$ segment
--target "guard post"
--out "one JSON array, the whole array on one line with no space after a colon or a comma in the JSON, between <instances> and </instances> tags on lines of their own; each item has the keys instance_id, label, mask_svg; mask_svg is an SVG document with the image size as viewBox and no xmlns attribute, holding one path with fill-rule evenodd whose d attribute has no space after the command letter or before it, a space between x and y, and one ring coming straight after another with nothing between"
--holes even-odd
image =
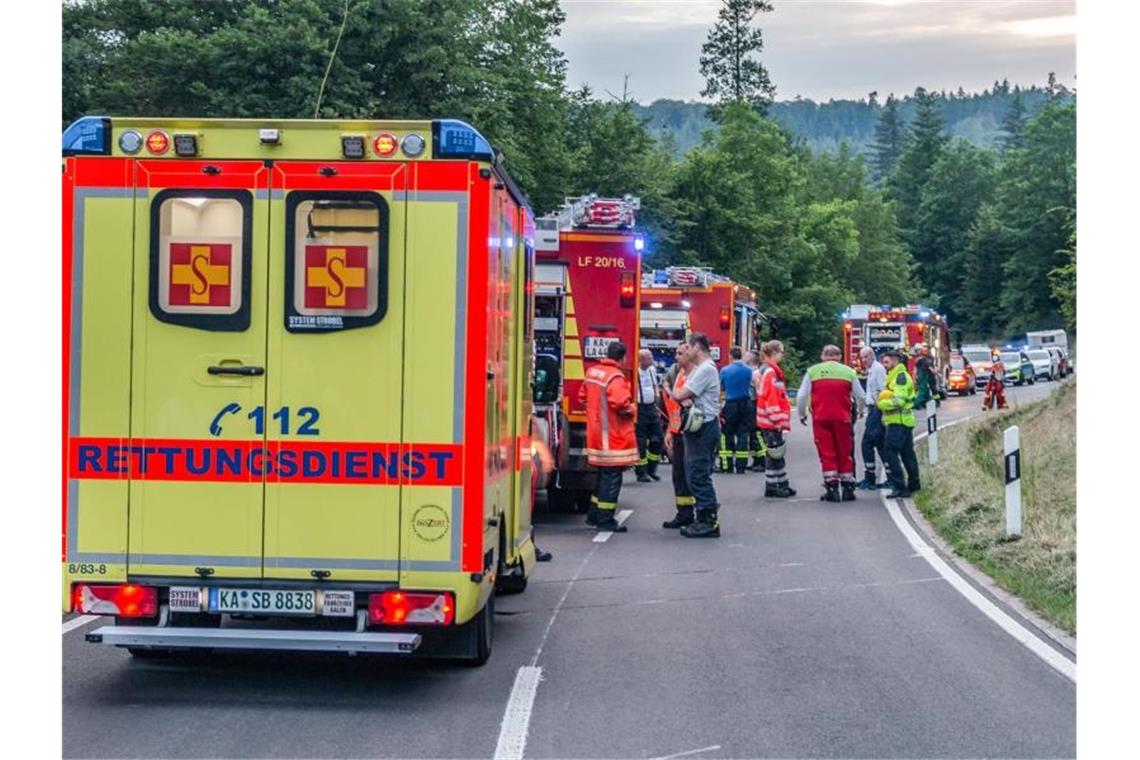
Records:
<instances>
[{"instance_id":1,"label":"guard post","mask_svg":"<svg viewBox=\"0 0 1140 760\"><path fill-rule=\"evenodd\" d=\"M1005 530L1007 538L1016 538L1022 536L1021 481L1021 469L1020 438L1019 427L1015 425L1004 430L1005 514Z\"/></svg>"},{"instance_id":2,"label":"guard post","mask_svg":"<svg viewBox=\"0 0 1140 760\"><path fill-rule=\"evenodd\" d=\"M926 404L926 420L928 437L927 441L928 459L930 465L936 465L939 457L937 428L937 403L933 400L929 400Z\"/></svg>"}]
</instances>

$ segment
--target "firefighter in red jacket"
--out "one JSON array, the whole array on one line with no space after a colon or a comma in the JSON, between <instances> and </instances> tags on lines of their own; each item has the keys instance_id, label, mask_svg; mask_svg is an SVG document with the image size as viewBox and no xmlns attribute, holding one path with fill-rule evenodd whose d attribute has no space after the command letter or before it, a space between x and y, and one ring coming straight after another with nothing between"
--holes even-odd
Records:
<instances>
[{"instance_id":1,"label":"firefighter in red jacket","mask_svg":"<svg viewBox=\"0 0 1140 760\"><path fill-rule=\"evenodd\" d=\"M797 393L797 410L802 424L806 424L809 403L813 422L813 433L823 472L825 492L820 499L832 502L856 500L853 456L854 440L853 431L855 407L860 415L866 403L854 369L841 362L842 353L837 346L829 345L822 350L821 362L809 368Z\"/></svg>"},{"instance_id":2,"label":"firefighter in red jacket","mask_svg":"<svg viewBox=\"0 0 1140 760\"><path fill-rule=\"evenodd\" d=\"M636 413L629 383L620 366L628 351L621 342L616 341L607 345L607 357L589 368L579 391L580 400L584 401L587 409L587 460L598 469L598 482L586 522L601 531L626 532L626 526L616 523L615 514L624 470L639 463L639 455L635 432Z\"/></svg>"},{"instance_id":3,"label":"firefighter in red jacket","mask_svg":"<svg viewBox=\"0 0 1140 760\"><path fill-rule=\"evenodd\" d=\"M1007 407L1004 391L1005 370L999 351L994 351L991 356L992 360L990 373L984 393L982 409L987 411L993 406L996 399L998 409L1003 409Z\"/></svg>"},{"instance_id":4,"label":"firefighter in red jacket","mask_svg":"<svg viewBox=\"0 0 1140 760\"><path fill-rule=\"evenodd\" d=\"M764 358L756 377L756 409L755 422L766 447L765 464L766 482L764 496L775 498L787 498L795 495L796 491L789 486L786 472L784 432L791 429L790 403L788 399L784 374L778 363L783 359L783 344L777 340L771 340L761 345L761 352Z\"/></svg>"}]
</instances>

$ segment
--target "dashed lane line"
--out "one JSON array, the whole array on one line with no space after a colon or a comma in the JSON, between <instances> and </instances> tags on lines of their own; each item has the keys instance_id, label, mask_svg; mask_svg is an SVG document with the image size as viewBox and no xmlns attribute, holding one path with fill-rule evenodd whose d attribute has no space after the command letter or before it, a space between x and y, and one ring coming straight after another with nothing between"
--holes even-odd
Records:
<instances>
[{"instance_id":1,"label":"dashed lane line","mask_svg":"<svg viewBox=\"0 0 1140 760\"><path fill-rule=\"evenodd\" d=\"M101 618L101 616L95 615L80 615L62 623L62 636L71 631L84 626Z\"/></svg>"},{"instance_id":2,"label":"dashed lane line","mask_svg":"<svg viewBox=\"0 0 1140 760\"><path fill-rule=\"evenodd\" d=\"M593 537L593 542L598 543L603 543L608 541L613 534L613 531L600 531ZM628 518L632 515L633 510L625 509L618 512L615 519L619 526L624 524Z\"/></svg>"}]
</instances>

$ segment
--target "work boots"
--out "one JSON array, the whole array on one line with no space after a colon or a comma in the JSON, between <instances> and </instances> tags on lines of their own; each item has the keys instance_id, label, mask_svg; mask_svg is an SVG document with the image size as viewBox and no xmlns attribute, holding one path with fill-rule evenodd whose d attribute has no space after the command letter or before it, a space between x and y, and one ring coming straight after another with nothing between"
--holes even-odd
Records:
<instances>
[{"instance_id":1,"label":"work boots","mask_svg":"<svg viewBox=\"0 0 1140 760\"><path fill-rule=\"evenodd\" d=\"M615 533L623 533L628 531L626 526L618 523L615 518L613 511L605 510L607 511L599 510L598 519L596 523L596 528L598 532L608 531Z\"/></svg>"},{"instance_id":2,"label":"work boots","mask_svg":"<svg viewBox=\"0 0 1140 760\"><path fill-rule=\"evenodd\" d=\"M877 487L877 478L874 472L868 472L861 481L857 482L857 488L860 490L875 490Z\"/></svg>"},{"instance_id":3,"label":"work boots","mask_svg":"<svg viewBox=\"0 0 1140 760\"><path fill-rule=\"evenodd\" d=\"M765 489L764 496L768 498L789 498L796 495L796 491L789 486L786 482L775 485L766 485Z\"/></svg>"},{"instance_id":4,"label":"work boots","mask_svg":"<svg viewBox=\"0 0 1140 760\"><path fill-rule=\"evenodd\" d=\"M685 537L694 538L709 538L720 537L719 523L716 509L697 509L694 523L685 526L680 529L680 534Z\"/></svg>"},{"instance_id":5,"label":"work boots","mask_svg":"<svg viewBox=\"0 0 1140 760\"><path fill-rule=\"evenodd\" d=\"M585 519L585 523L590 526L597 526L599 517L596 503L592 502L591 503Z\"/></svg>"},{"instance_id":6,"label":"work boots","mask_svg":"<svg viewBox=\"0 0 1140 760\"><path fill-rule=\"evenodd\" d=\"M825 482L825 493L820 496L820 500L830 502L841 502L841 497L839 491L839 486L838 482Z\"/></svg>"},{"instance_id":7,"label":"work boots","mask_svg":"<svg viewBox=\"0 0 1140 760\"><path fill-rule=\"evenodd\" d=\"M841 490L842 494L841 498L843 502L856 500L855 487L855 481L846 481L841 483Z\"/></svg>"},{"instance_id":8,"label":"work boots","mask_svg":"<svg viewBox=\"0 0 1140 760\"><path fill-rule=\"evenodd\" d=\"M672 520L663 522L662 527L666 529L678 529L690 525L694 522L694 507L691 506L679 507L675 516Z\"/></svg>"}]
</instances>

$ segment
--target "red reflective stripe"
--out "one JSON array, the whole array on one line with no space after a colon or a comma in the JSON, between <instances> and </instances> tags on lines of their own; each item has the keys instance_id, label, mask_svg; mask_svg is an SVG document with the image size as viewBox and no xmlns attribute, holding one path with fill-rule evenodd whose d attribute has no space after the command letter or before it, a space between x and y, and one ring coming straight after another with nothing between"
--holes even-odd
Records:
<instances>
[{"instance_id":1,"label":"red reflective stripe","mask_svg":"<svg viewBox=\"0 0 1140 760\"><path fill-rule=\"evenodd\" d=\"M465 402L464 467L461 567L462 572L482 572L486 443L484 430L486 410L487 297L488 257L487 248L490 193L489 182L478 175L479 164L468 163L467 183L469 187L468 250L459 255L468 255L468 271Z\"/></svg>"}]
</instances>

